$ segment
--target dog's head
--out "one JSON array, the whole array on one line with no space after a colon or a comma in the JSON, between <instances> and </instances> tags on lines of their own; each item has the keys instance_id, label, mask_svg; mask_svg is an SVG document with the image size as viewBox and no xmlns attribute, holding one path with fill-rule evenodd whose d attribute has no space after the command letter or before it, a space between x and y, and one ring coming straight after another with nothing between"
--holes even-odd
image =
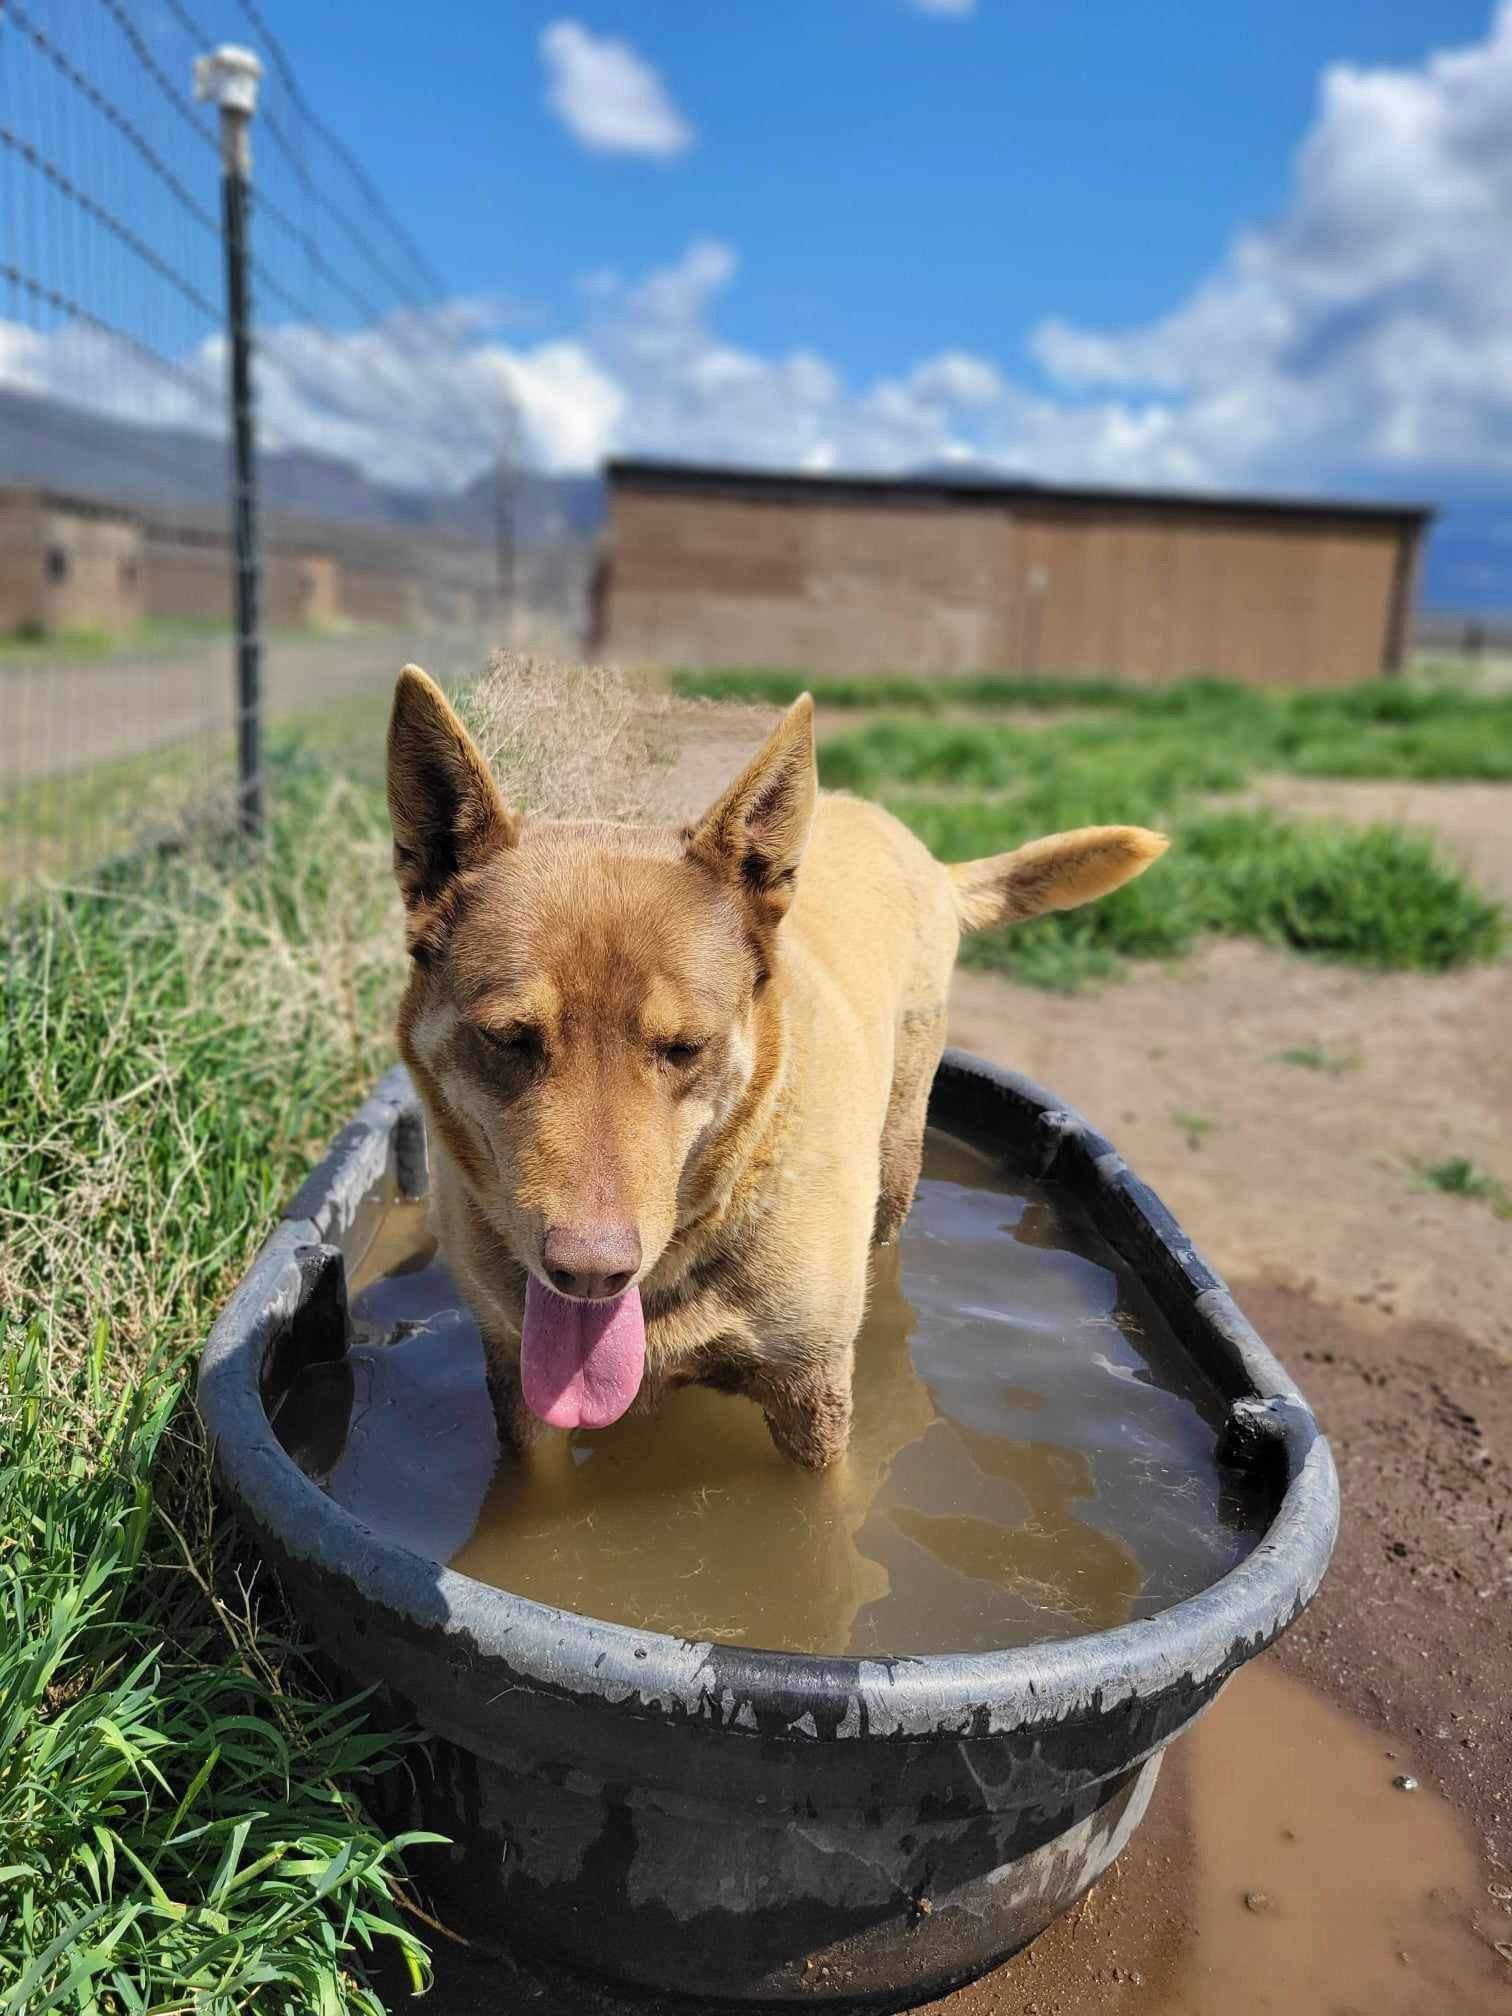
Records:
<instances>
[{"instance_id":1,"label":"dog's head","mask_svg":"<svg viewBox=\"0 0 1512 2016\"><path fill-rule=\"evenodd\" d=\"M809 831L817 789L810 701L798 701L760 752L703 818L685 829L525 820L505 805L485 763L435 683L410 666L399 679L389 733L388 799L413 972L400 1017L401 1048L475 1209L499 1249L558 1299L612 1302L649 1274L695 1203L696 1151L736 1112L758 1069L755 1023Z\"/></svg>"}]
</instances>

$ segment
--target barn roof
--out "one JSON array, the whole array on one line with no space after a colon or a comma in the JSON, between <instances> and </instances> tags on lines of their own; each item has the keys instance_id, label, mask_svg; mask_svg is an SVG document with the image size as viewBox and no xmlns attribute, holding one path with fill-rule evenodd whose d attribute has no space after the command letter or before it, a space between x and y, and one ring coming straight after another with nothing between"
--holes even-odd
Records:
<instances>
[{"instance_id":1,"label":"barn roof","mask_svg":"<svg viewBox=\"0 0 1512 2016\"><path fill-rule=\"evenodd\" d=\"M1209 490L1140 489L1060 484L970 470L902 475L806 472L627 457L609 459L605 472L611 488L648 493L741 497L769 502L900 505L981 503L985 498L1006 505L1035 503L1098 507L1159 515L1170 512L1250 516L1259 519L1351 521L1394 524L1404 529L1420 528L1435 516L1435 507L1423 503L1349 499L1320 495L1305 497Z\"/></svg>"}]
</instances>

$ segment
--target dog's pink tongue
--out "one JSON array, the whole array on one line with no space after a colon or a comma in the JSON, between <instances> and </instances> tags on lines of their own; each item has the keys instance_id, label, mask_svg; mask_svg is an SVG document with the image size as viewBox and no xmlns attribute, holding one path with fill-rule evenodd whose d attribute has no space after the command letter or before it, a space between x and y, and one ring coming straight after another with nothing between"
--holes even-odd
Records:
<instances>
[{"instance_id":1,"label":"dog's pink tongue","mask_svg":"<svg viewBox=\"0 0 1512 2016\"><path fill-rule=\"evenodd\" d=\"M607 1301L587 1302L561 1297L531 1275L527 1284L522 1337L521 1372L524 1398L533 1412L546 1423L557 1428L603 1428L621 1417L633 1402L643 1378L645 1355L644 1317L638 1288L634 1287Z\"/></svg>"}]
</instances>

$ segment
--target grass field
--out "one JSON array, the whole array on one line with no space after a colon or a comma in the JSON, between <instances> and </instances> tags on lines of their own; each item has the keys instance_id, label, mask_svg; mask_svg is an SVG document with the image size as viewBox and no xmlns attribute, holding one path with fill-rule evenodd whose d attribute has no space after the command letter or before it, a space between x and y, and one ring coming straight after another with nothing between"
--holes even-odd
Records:
<instances>
[{"instance_id":1,"label":"grass field","mask_svg":"<svg viewBox=\"0 0 1512 2016\"><path fill-rule=\"evenodd\" d=\"M111 631L99 626L85 626L37 635L26 631L0 633L0 669L9 664L45 664L157 652L232 637L232 626L228 619L162 618L146 621L123 630ZM312 634L309 630L264 626L264 639L301 638Z\"/></svg>"},{"instance_id":2,"label":"grass field","mask_svg":"<svg viewBox=\"0 0 1512 2016\"><path fill-rule=\"evenodd\" d=\"M393 1847L367 1826L351 1795L352 1774L396 1762L364 1729L360 1707L327 1701L292 1646L272 1591L243 1587L232 1542L215 1515L187 1391L200 1338L284 1198L387 1060L396 972L385 824L373 785L340 782L314 748L342 726L313 720L308 738L276 737L277 817L265 857L145 859L97 890L42 898L20 917L8 967L0 1052L0 1707L0 2012L268 2012L273 2016L378 2009L356 1967L372 1939L398 1939L419 1979L425 1959L392 1889Z\"/></svg>"},{"instance_id":3,"label":"grass field","mask_svg":"<svg viewBox=\"0 0 1512 2016\"><path fill-rule=\"evenodd\" d=\"M1512 779L1512 695L1479 695L1448 681L1274 693L1196 681L1166 689L1002 679L925 680L813 682L819 704L867 713L861 726L826 737L819 753L825 783L883 799L944 859L966 859L1004 849L1038 833L1093 823L1140 823L1171 831L1176 845L1152 873L1098 905L967 942L965 958L1041 985L1067 987L1115 973L1124 958L1180 955L1206 934L1244 935L1367 965L1436 971L1497 953L1504 939L1504 918L1427 840L1387 825L1365 828L1288 818L1221 802L1265 773L1408 779ZM682 675L682 691L782 702L805 683L787 674ZM1036 720L992 718L1008 709Z\"/></svg>"}]
</instances>

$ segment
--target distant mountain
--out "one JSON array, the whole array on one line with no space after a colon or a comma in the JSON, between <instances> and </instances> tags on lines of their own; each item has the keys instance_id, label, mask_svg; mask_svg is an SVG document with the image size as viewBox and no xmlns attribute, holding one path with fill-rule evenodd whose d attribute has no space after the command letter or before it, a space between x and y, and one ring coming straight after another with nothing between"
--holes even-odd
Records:
<instances>
[{"instance_id":1,"label":"distant mountain","mask_svg":"<svg viewBox=\"0 0 1512 2016\"><path fill-rule=\"evenodd\" d=\"M1421 609L1512 616L1512 495L1500 499L1467 501L1446 507L1430 539L1418 598Z\"/></svg>"},{"instance_id":2,"label":"distant mountain","mask_svg":"<svg viewBox=\"0 0 1512 2016\"><path fill-rule=\"evenodd\" d=\"M133 422L0 386L0 482L29 482L138 505L220 510L226 503L228 447L224 439L194 430ZM384 485L338 457L296 448L265 453L259 460L260 493L266 509L357 524L421 529L492 542L497 530L496 483L491 472L452 495ZM523 469L512 473L509 487L516 540L526 545L565 535L591 535L603 521L603 480L595 473L557 477Z\"/></svg>"},{"instance_id":3,"label":"distant mountain","mask_svg":"<svg viewBox=\"0 0 1512 2016\"><path fill-rule=\"evenodd\" d=\"M514 472L511 478L519 535L526 543L564 535L593 536L602 526L607 508L604 480L597 471L551 477L528 469ZM496 522L496 496L494 476L485 473L456 498L447 501L447 524L464 525L484 538L493 538Z\"/></svg>"}]
</instances>

